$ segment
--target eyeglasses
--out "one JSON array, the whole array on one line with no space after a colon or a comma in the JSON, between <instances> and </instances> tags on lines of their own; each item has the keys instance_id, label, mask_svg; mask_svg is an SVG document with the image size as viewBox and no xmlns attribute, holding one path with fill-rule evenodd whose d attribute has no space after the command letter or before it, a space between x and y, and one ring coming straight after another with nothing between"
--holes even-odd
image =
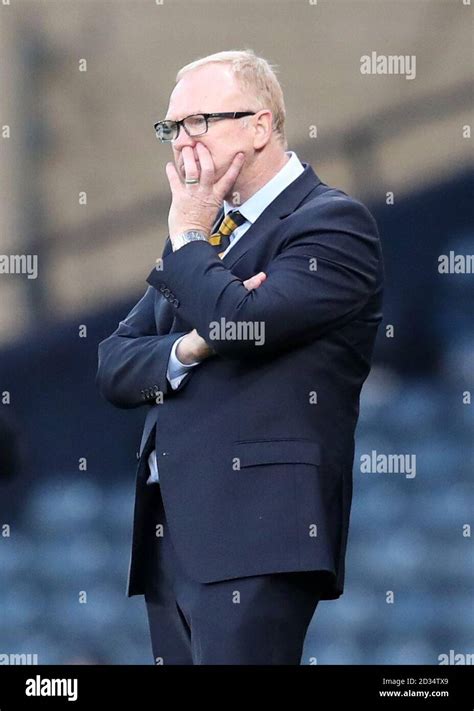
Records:
<instances>
[{"instance_id":1,"label":"eyeglasses","mask_svg":"<svg viewBox=\"0 0 474 711\"><path fill-rule=\"evenodd\" d=\"M205 134L208 130L208 122L213 120L230 119L235 119L247 116L253 115L257 112L245 111L247 112L234 112L195 114L178 121L165 120L155 123L154 127L157 138L162 142L171 142L177 138L181 125L182 125L188 136L193 137Z\"/></svg>"}]
</instances>

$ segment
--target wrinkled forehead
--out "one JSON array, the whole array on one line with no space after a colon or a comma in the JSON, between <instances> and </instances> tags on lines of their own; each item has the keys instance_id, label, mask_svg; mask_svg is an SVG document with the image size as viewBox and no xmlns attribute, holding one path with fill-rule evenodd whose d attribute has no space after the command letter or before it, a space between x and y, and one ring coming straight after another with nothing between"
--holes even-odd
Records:
<instances>
[{"instance_id":1,"label":"wrinkled forehead","mask_svg":"<svg viewBox=\"0 0 474 711\"><path fill-rule=\"evenodd\" d=\"M185 74L172 91L166 116L167 119L178 120L195 113L210 113L231 110L246 110L241 104L244 99L239 85L229 66L212 64L192 70Z\"/></svg>"}]
</instances>

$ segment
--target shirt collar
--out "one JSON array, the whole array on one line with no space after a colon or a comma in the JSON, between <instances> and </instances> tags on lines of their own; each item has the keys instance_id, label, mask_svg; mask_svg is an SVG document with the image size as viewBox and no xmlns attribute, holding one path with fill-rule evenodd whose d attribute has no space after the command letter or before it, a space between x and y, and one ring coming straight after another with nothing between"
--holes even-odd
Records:
<instances>
[{"instance_id":1,"label":"shirt collar","mask_svg":"<svg viewBox=\"0 0 474 711\"><path fill-rule=\"evenodd\" d=\"M285 151L289 159L276 175L275 175L255 193L238 207L239 212L251 223L255 222L261 214L275 198L293 182L305 169L294 151ZM224 213L226 217L228 212L236 208L236 206L224 200Z\"/></svg>"}]
</instances>

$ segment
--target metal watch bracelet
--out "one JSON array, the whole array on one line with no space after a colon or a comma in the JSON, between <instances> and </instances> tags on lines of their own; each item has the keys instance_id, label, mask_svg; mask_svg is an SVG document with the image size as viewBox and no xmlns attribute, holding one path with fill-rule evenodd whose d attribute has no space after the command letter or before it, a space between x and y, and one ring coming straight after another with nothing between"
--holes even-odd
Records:
<instances>
[{"instance_id":1,"label":"metal watch bracelet","mask_svg":"<svg viewBox=\"0 0 474 711\"><path fill-rule=\"evenodd\" d=\"M207 241L207 236L205 232L200 230L187 230L177 236L173 241L173 245L175 250L179 248L192 241Z\"/></svg>"}]
</instances>

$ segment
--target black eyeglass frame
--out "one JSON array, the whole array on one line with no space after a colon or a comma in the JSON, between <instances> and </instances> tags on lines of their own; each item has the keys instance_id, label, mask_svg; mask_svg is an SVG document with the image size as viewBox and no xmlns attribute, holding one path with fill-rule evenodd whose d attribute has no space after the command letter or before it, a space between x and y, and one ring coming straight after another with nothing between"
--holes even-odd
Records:
<instances>
[{"instance_id":1,"label":"black eyeglass frame","mask_svg":"<svg viewBox=\"0 0 474 711\"><path fill-rule=\"evenodd\" d=\"M212 113L192 114L178 121L164 120L154 123L155 136L163 143L169 143L177 139L181 126L183 126L183 128L189 137L195 137L203 135L208 132L208 123L209 119L235 119L256 114L258 112L246 111L240 112L222 112ZM205 121L205 129L202 133L191 135L189 133L186 129L184 122L188 119L193 117L203 117ZM157 134L158 126L166 123L171 123L178 127L175 137L168 140L164 140Z\"/></svg>"}]
</instances>

